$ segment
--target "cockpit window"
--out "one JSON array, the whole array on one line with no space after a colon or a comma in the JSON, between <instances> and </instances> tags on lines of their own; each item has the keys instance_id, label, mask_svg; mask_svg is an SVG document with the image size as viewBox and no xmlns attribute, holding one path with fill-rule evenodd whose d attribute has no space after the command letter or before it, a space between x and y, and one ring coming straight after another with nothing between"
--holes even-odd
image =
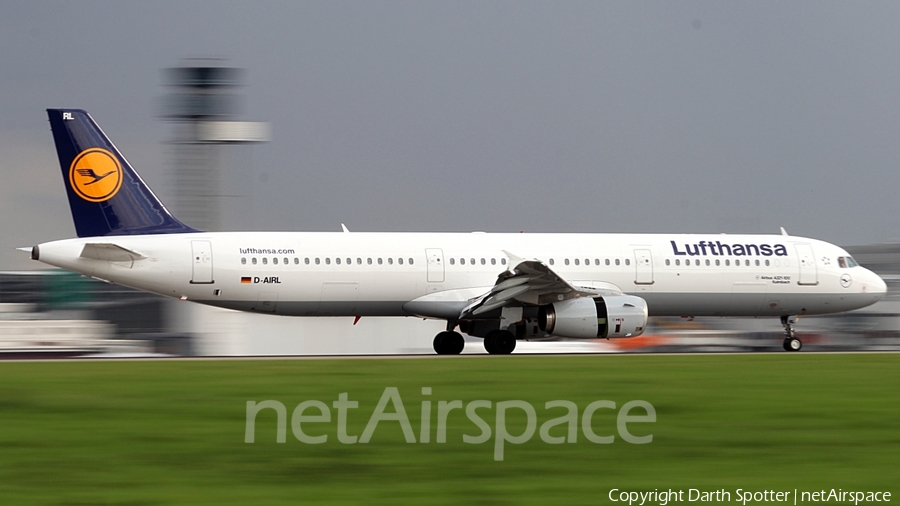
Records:
<instances>
[{"instance_id":1,"label":"cockpit window","mask_svg":"<svg viewBox=\"0 0 900 506\"><path fill-rule=\"evenodd\" d=\"M852 257L849 256L845 257L838 257L838 263L840 268L849 268L856 267L859 265Z\"/></svg>"}]
</instances>

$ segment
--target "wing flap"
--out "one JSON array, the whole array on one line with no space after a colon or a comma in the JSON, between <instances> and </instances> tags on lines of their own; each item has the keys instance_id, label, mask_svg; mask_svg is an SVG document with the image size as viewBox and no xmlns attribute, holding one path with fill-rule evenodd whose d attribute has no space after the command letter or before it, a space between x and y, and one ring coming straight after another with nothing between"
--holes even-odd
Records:
<instances>
[{"instance_id":1,"label":"wing flap","mask_svg":"<svg viewBox=\"0 0 900 506\"><path fill-rule=\"evenodd\" d=\"M567 281L538 259L524 259L504 250L509 260L509 268L498 276L497 281L490 291L473 299L460 313L460 319L477 316L502 307L529 305L540 305L580 297L594 297L606 295L619 295L623 293L614 285L603 283L604 288L593 288L576 286Z\"/></svg>"}]
</instances>

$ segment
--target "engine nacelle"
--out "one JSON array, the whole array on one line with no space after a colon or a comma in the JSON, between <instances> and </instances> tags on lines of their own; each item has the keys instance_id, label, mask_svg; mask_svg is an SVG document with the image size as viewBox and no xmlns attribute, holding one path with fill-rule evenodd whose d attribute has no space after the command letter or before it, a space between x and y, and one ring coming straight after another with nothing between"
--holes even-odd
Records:
<instances>
[{"instance_id":1,"label":"engine nacelle","mask_svg":"<svg viewBox=\"0 0 900 506\"><path fill-rule=\"evenodd\" d=\"M647 323L648 313L646 302L640 297L625 295L604 297L572 299L540 307L538 321L540 329L554 336L574 338L611 338L632 337L641 335Z\"/></svg>"}]
</instances>

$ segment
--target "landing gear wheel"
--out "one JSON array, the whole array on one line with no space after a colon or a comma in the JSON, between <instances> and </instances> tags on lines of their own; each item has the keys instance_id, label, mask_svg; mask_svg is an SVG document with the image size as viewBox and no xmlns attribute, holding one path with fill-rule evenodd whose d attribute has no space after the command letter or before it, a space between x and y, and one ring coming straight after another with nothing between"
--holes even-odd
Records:
<instances>
[{"instance_id":1,"label":"landing gear wheel","mask_svg":"<svg viewBox=\"0 0 900 506\"><path fill-rule=\"evenodd\" d=\"M459 355L464 348L465 342L461 334L451 331L444 331L436 335L433 342L433 346L436 353L440 355Z\"/></svg>"},{"instance_id":2,"label":"landing gear wheel","mask_svg":"<svg viewBox=\"0 0 900 506\"><path fill-rule=\"evenodd\" d=\"M785 330L785 338L783 342L783 348L787 351L799 351L802 347L802 343L799 339L795 337L793 326L797 319L797 316L781 316L781 322Z\"/></svg>"},{"instance_id":3,"label":"landing gear wheel","mask_svg":"<svg viewBox=\"0 0 900 506\"><path fill-rule=\"evenodd\" d=\"M484 340L484 344L486 351L490 354L511 354L514 350L516 346L516 341L515 337L511 332L503 330L495 330L488 333Z\"/></svg>"}]
</instances>

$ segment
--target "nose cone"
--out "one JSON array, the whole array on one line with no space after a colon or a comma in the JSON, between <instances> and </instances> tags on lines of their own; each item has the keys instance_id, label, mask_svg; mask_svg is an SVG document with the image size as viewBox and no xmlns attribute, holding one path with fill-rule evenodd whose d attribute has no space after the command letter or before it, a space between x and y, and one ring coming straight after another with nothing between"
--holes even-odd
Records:
<instances>
[{"instance_id":1,"label":"nose cone","mask_svg":"<svg viewBox=\"0 0 900 506\"><path fill-rule=\"evenodd\" d=\"M872 295L877 297L876 301L881 299L887 294L887 285L883 279L872 271L867 271L866 281L864 286L867 292Z\"/></svg>"},{"instance_id":2,"label":"nose cone","mask_svg":"<svg viewBox=\"0 0 900 506\"><path fill-rule=\"evenodd\" d=\"M863 294L867 295L870 301L869 304L873 304L884 298L885 294L887 294L887 285L881 277L870 270L866 269L866 273L861 280L862 284L860 290Z\"/></svg>"}]
</instances>

